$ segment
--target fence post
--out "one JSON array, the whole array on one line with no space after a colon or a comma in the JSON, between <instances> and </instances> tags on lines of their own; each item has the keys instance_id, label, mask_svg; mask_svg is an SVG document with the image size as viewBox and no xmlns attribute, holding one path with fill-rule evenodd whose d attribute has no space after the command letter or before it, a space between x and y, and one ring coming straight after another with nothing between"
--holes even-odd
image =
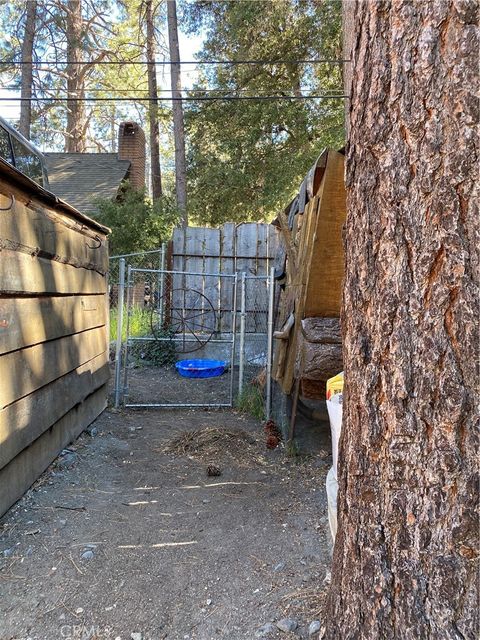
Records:
<instances>
[{"instance_id":1,"label":"fence post","mask_svg":"<svg viewBox=\"0 0 480 640\"><path fill-rule=\"evenodd\" d=\"M117 409L120 405L121 391L121 385L120 381L121 373L121 364L123 317L124 313L124 302L125 280L125 258L120 258L119 263L119 277L117 303L117 329L116 340L115 363L115 392L114 405Z\"/></svg>"},{"instance_id":2,"label":"fence post","mask_svg":"<svg viewBox=\"0 0 480 640\"><path fill-rule=\"evenodd\" d=\"M274 321L273 317L274 313L274 294L275 272L275 268L271 267L268 282L268 321L267 338L268 342L267 347L267 363L266 396L266 419L269 420L271 416L272 392L272 382L271 378L272 370L273 348L273 335Z\"/></svg>"},{"instance_id":3,"label":"fence post","mask_svg":"<svg viewBox=\"0 0 480 640\"><path fill-rule=\"evenodd\" d=\"M132 267L129 263L127 270L127 282L126 280L127 296L126 300L127 316L126 333L123 372L122 404L125 400L125 394L127 393L128 373L128 352L129 340L130 326L132 294Z\"/></svg>"},{"instance_id":4,"label":"fence post","mask_svg":"<svg viewBox=\"0 0 480 640\"><path fill-rule=\"evenodd\" d=\"M231 359L230 365L231 369L230 390L230 406L234 407L233 406L234 373L235 360L236 340L236 323L237 301L237 293L238 277L238 273L235 273L234 277L233 296L232 321L232 336Z\"/></svg>"},{"instance_id":5,"label":"fence post","mask_svg":"<svg viewBox=\"0 0 480 640\"><path fill-rule=\"evenodd\" d=\"M241 297L240 320L240 332L239 355L239 383L238 390L240 395L242 394L244 381L244 371L245 349L245 336L246 314L246 274L244 271L241 275Z\"/></svg>"},{"instance_id":6,"label":"fence post","mask_svg":"<svg viewBox=\"0 0 480 640\"><path fill-rule=\"evenodd\" d=\"M159 314L159 324L160 328L163 328L164 314L163 295L164 297L165 267L166 249L166 245L167 244L163 243L161 248L160 257L160 271L158 279L158 296L157 307Z\"/></svg>"}]
</instances>

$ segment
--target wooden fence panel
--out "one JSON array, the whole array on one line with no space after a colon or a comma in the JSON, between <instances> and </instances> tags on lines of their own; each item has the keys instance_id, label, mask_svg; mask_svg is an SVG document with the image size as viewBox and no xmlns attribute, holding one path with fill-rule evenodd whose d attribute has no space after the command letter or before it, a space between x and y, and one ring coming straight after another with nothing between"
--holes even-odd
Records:
<instances>
[{"instance_id":1,"label":"wooden fence panel","mask_svg":"<svg viewBox=\"0 0 480 640\"><path fill-rule=\"evenodd\" d=\"M225 223L221 229L220 248L220 272L227 274L235 274L235 223ZM220 331L227 333L232 331L232 314L234 291L234 278L222 278L220 285L221 289L220 294L221 324Z\"/></svg>"},{"instance_id":2,"label":"wooden fence panel","mask_svg":"<svg viewBox=\"0 0 480 640\"><path fill-rule=\"evenodd\" d=\"M172 304L173 316L178 316L182 309L190 310L197 307L200 313L205 302L194 292L199 291L207 297L218 312L217 331L222 332L231 332L234 280L229 278L218 279L193 275L193 272L202 273L218 273L231 274L245 272L249 275L267 275L270 262L273 258L275 247L278 243L275 231L270 225L254 223L239 224L227 223L218 229L189 227L184 229L176 229L173 235L171 269L190 272L187 276L172 275ZM250 286L251 295L248 301L249 312L267 307L267 293L265 284L260 282L256 287ZM261 316L251 312L247 319L247 332L260 331L263 323ZM240 308L239 296L237 302L237 312ZM186 289L186 294L180 293L180 289ZM205 323L210 325L205 315Z\"/></svg>"}]
</instances>

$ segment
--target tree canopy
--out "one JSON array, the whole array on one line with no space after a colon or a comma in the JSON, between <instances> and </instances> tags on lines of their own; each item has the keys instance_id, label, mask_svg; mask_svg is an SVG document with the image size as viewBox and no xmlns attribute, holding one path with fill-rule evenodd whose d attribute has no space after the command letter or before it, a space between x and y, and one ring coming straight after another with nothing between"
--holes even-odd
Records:
<instances>
[{"instance_id":1,"label":"tree canopy","mask_svg":"<svg viewBox=\"0 0 480 640\"><path fill-rule=\"evenodd\" d=\"M341 94L342 66L337 63L305 64L299 60L341 59L341 0L244 0L240 2L200 0L196 2L178 1L179 28L183 34L200 36L204 43L197 55L198 61L270 61L266 64L198 64L193 83L183 83L182 96L219 99L184 102L188 211L189 219L198 224L216 225L226 221L268 220L289 201L295 187L325 146L343 146L343 99L329 97ZM146 0L46 0L37 4L33 42L31 136L44 150L115 151L118 125L124 119L134 119L148 131L154 122L149 96L148 57L145 35ZM23 34L27 33L27 2L0 3L1 56L3 60L21 60ZM154 108L160 130L160 162L164 194L170 198L177 190L173 160L174 148L171 102L162 102L163 93ZM160 2L153 13L156 60L169 59L166 2ZM2 64L0 74L4 87L17 96L22 84L22 65ZM106 100L95 102L62 102L77 96ZM160 80L160 67L156 67L160 87L165 85L165 77ZM106 64L134 60L136 65ZM312 95L326 95L321 99L308 99ZM127 103L118 99L132 97Z\"/></svg>"},{"instance_id":2,"label":"tree canopy","mask_svg":"<svg viewBox=\"0 0 480 640\"><path fill-rule=\"evenodd\" d=\"M177 212L173 200L167 196L153 202L143 192L132 189L127 181L122 186L120 197L115 201L105 199L97 200L98 213L96 219L112 229L109 239L110 253L115 255L133 252L139 252L157 248L170 237L173 228L178 221Z\"/></svg>"},{"instance_id":3,"label":"tree canopy","mask_svg":"<svg viewBox=\"0 0 480 640\"><path fill-rule=\"evenodd\" d=\"M262 2L249 0L242 2L198 2L188 6L184 17L190 31L205 31L206 37L200 59L207 60L269 60L273 64L257 65L207 65L196 86L214 88L218 95L267 96L295 96L295 100L271 100L217 101L193 103L187 114L187 131L189 146L189 185L190 215L198 221L217 224L227 220L267 220L282 206L286 205L298 183L325 146L339 147L343 146L343 100L334 99L304 100L309 94L342 94L342 70L339 64L300 64L288 61L340 58L341 3L336 0L326 0L320 3L313 0Z\"/></svg>"}]
</instances>

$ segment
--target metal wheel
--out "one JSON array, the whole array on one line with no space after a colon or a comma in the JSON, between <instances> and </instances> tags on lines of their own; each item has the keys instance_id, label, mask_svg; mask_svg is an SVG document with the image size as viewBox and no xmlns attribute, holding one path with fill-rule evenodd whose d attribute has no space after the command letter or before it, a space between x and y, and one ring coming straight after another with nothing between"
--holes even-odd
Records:
<instances>
[{"instance_id":1,"label":"metal wheel","mask_svg":"<svg viewBox=\"0 0 480 640\"><path fill-rule=\"evenodd\" d=\"M151 327L153 336L158 340L168 338L175 342L176 351L180 353L190 353L196 351L208 343L216 331L217 321L216 312L209 298L199 291L185 288L178 288L170 291L158 299L158 303L152 308L151 317Z\"/></svg>"}]
</instances>

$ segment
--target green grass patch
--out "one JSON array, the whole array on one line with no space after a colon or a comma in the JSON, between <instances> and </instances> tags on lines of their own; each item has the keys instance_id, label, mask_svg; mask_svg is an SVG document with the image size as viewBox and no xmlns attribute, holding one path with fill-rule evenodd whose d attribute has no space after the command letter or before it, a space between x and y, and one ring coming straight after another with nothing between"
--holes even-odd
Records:
<instances>
[{"instance_id":1,"label":"green grass patch","mask_svg":"<svg viewBox=\"0 0 480 640\"><path fill-rule=\"evenodd\" d=\"M262 391L258 386L249 384L244 386L242 393L237 398L236 405L237 409L244 413L248 413L262 422L265 418L265 402Z\"/></svg>"},{"instance_id":2,"label":"green grass patch","mask_svg":"<svg viewBox=\"0 0 480 640\"><path fill-rule=\"evenodd\" d=\"M137 306L133 306L131 309L129 333L131 337L140 337L152 334L151 333L150 318L151 314L150 310ZM117 336L118 316L118 307L114 307L110 309L110 341L115 341ZM124 306L124 311L122 333L122 342L126 341L127 313L127 308Z\"/></svg>"}]
</instances>

